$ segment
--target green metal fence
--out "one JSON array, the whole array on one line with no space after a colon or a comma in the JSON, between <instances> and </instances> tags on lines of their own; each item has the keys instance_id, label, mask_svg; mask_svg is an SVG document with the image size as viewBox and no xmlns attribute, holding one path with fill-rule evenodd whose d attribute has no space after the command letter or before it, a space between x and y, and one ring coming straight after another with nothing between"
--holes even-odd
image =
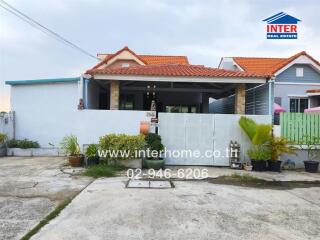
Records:
<instances>
[{"instance_id":1,"label":"green metal fence","mask_svg":"<svg viewBox=\"0 0 320 240\"><path fill-rule=\"evenodd\" d=\"M302 113L281 113L280 115L281 135L291 141L298 144L304 144L307 138L312 139L316 138L320 138L320 114Z\"/></svg>"}]
</instances>

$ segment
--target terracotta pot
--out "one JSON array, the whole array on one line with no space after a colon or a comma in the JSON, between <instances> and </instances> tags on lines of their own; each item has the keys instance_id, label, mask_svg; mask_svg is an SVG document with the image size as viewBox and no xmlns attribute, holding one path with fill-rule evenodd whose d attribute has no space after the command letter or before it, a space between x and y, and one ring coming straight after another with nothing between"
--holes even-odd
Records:
<instances>
[{"instance_id":1,"label":"terracotta pot","mask_svg":"<svg viewBox=\"0 0 320 240\"><path fill-rule=\"evenodd\" d=\"M140 122L140 134L142 134L147 135L149 133L150 123L148 122Z\"/></svg>"},{"instance_id":2,"label":"terracotta pot","mask_svg":"<svg viewBox=\"0 0 320 240\"><path fill-rule=\"evenodd\" d=\"M84 159L84 156L82 155L72 155L74 156L70 156L68 157L70 166L73 167L81 167L83 163Z\"/></svg>"}]
</instances>

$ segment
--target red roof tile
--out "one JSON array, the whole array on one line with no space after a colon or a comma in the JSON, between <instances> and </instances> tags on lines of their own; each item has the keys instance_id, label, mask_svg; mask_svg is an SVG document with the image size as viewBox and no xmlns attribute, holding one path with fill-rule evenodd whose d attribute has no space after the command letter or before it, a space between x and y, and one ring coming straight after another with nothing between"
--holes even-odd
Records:
<instances>
[{"instance_id":1,"label":"red roof tile","mask_svg":"<svg viewBox=\"0 0 320 240\"><path fill-rule=\"evenodd\" d=\"M116 68L92 69L87 71L88 74L98 74L121 75L131 75L162 76L172 76L195 77L230 77L245 78L249 77L254 78L266 78L271 77L266 74L246 73L248 72L234 71L226 70L222 69L205 67L197 65L172 64L166 64L164 65L146 65L134 66L130 67Z\"/></svg>"},{"instance_id":2,"label":"red roof tile","mask_svg":"<svg viewBox=\"0 0 320 240\"><path fill-rule=\"evenodd\" d=\"M245 71L252 73L264 74L273 75L282 68L297 58L303 55L307 56L309 58L316 64L320 66L320 63L313 58L304 51L302 51L288 58L266 58L244 57L233 57L234 61Z\"/></svg>"},{"instance_id":3,"label":"red roof tile","mask_svg":"<svg viewBox=\"0 0 320 240\"><path fill-rule=\"evenodd\" d=\"M115 53L111 54L98 54L98 56L101 55L105 56L104 57L102 61L93 67L91 68L93 69L97 68L105 64L111 59L119 54L124 51L128 51L142 62L147 65L162 64L173 64L171 63L178 64L189 64L188 59L186 56L178 56L158 55L139 55L134 52L126 46L125 47L121 49Z\"/></svg>"},{"instance_id":4,"label":"red roof tile","mask_svg":"<svg viewBox=\"0 0 320 240\"><path fill-rule=\"evenodd\" d=\"M307 90L306 93L320 93L320 89L313 89L311 90Z\"/></svg>"}]
</instances>

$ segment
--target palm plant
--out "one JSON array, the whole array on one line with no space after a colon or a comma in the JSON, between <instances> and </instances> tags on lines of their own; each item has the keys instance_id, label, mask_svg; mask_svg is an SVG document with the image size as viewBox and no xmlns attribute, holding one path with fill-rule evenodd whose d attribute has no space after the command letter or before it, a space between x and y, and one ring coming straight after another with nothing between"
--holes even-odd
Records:
<instances>
[{"instance_id":1,"label":"palm plant","mask_svg":"<svg viewBox=\"0 0 320 240\"><path fill-rule=\"evenodd\" d=\"M60 144L61 148L65 154L70 155L68 156L72 156L79 155L81 153L79 144L78 143L77 137L75 135L71 135L69 136L65 136L62 140Z\"/></svg>"},{"instance_id":2,"label":"palm plant","mask_svg":"<svg viewBox=\"0 0 320 240\"><path fill-rule=\"evenodd\" d=\"M4 143L7 139L7 135L3 133L0 133L0 144Z\"/></svg>"},{"instance_id":3,"label":"palm plant","mask_svg":"<svg viewBox=\"0 0 320 240\"><path fill-rule=\"evenodd\" d=\"M253 145L262 145L268 142L272 128L272 125L268 124L256 124L255 121L249 118L245 117L242 116L239 121L240 126L247 135Z\"/></svg>"},{"instance_id":4,"label":"palm plant","mask_svg":"<svg viewBox=\"0 0 320 240\"><path fill-rule=\"evenodd\" d=\"M283 137L279 137L271 136L269 140L268 145L271 150L271 160L274 161L278 161L280 157L283 153L292 154L296 154L297 147L292 146L293 143L285 138Z\"/></svg>"}]
</instances>

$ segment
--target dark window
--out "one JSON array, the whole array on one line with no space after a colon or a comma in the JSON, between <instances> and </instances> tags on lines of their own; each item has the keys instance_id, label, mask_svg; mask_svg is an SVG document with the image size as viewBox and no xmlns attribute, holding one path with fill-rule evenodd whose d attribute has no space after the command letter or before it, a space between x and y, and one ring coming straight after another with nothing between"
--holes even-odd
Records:
<instances>
[{"instance_id":1,"label":"dark window","mask_svg":"<svg viewBox=\"0 0 320 240\"><path fill-rule=\"evenodd\" d=\"M290 98L290 112L299 112L303 113L305 109L309 108L308 107L308 98Z\"/></svg>"},{"instance_id":2,"label":"dark window","mask_svg":"<svg viewBox=\"0 0 320 240\"><path fill-rule=\"evenodd\" d=\"M195 106L185 105L168 105L166 106L165 107L165 112L174 113L195 113L197 112L197 108Z\"/></svg>"},{"instance_id":3,"label":"dark window","mask_svg":"<svg viewBox=\"0 0 320 240\"><path fill-rule=\"evenodd\" d=\"M134 108L134 94L121 94L120 97L120 110L133 110Z\"/></svg>"}]
</instances>

